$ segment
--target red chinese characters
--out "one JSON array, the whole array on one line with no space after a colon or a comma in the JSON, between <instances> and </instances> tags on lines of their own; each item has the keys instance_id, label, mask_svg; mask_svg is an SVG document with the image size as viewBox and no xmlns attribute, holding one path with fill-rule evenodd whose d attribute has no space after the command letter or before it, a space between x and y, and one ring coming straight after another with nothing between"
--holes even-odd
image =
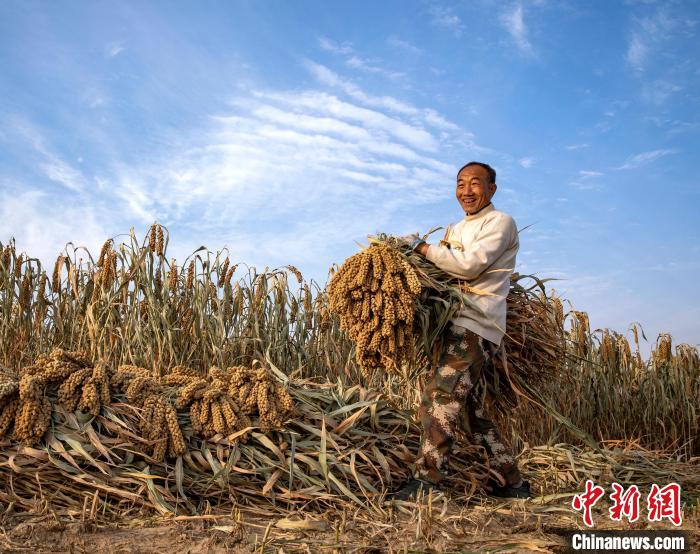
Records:
<instances>
[{"instance_id":1,"label":"red chinese characters","mask_svg":"<svg viewBox=\"0 0 700 554\"><path fill-rule=\"evenodd\" d=\"M572 507L578 511L584 510L583 519L585 524L590 527L593 527L592 512L593 506L598 502L605 492L603 488L594 484L591 480L587 480L585 484L585 492L574 496L572 500Z\"/></svg>"},{"instance_id":2,"label":"red chinese characters","mask_svg":"<svg viewBox=\"0 0 700 554\"><path fill-rule=\"evenodd\" d=\"M648 514L649 521L660 521L664 518L668 518L675 526L680 526L682 521L681 515L680 496L680 484L672 483L660 489L657 484L652 484L650 492L647 498Z\"/></svg>"},{"instance_id":3,"label":"red chinese characters","mask_svg":"<svg viewBox=\"0 0 700 554\"><path fill-rule=\"evenodd\" d=\"M611 520L616 521L621 521L623 516L627 518L630 522L636 522L639 518L639 501L641 495L637 486L632 484L625 492L624 487L617 483L612 483L613 492L610 496L613 504L609 510Z\"/></svg>"},{"instance_id":4,"label":"red chinese characters","mask_svg":"<svg viewBox=\"0 0 700 554\"><path fill-rule=\"evenodd\" d=\"M675 482L661 488L656 484L652 484L647 499L647 517L649 522L656 522L667 519L678 527L682 524L681 495L681 486ZM610 519L618 522L625 518L630 522L637 522L640 517L640 500L641 494L637 485L632 485L627 489L619 483L611 483L613 491L610 495L611 505L608 511ZM585 485L585 491L574 496L572 500L572 507L577 511L583 511L583 522L589 527L593 527L592 510L595 505L605 494L605 489L594 484L592 480L586 480Z\"/></svg>"}]
</instances>

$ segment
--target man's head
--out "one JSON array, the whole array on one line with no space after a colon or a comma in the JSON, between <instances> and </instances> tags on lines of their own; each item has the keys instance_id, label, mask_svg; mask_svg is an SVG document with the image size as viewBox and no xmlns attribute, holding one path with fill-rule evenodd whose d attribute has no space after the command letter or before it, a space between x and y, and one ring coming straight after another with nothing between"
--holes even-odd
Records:
<instances>
[{"instance_id":1,"label":"man's head","mask_svg":"<svg viewBox=\"0 0 700 554\"><path fill-rule=\"evenodd\" d=\"M480 210L489 203L497 188L496 181L496 173L494 169L487 164L479 162L470 162L459 170L457 177L456 192L456 197L466 214L474 214Z\"/></svg>"}]
</instances>

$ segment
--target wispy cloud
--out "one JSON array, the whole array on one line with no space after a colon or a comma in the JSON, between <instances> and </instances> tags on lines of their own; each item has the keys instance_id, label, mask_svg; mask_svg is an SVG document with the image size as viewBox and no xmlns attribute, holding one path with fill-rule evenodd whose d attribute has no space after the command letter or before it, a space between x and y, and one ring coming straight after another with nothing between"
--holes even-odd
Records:
<instances>
[{"instance_id":1,"label":"wispy cloud","mask_svg":"<svg viewBox=\"0 0 700 554\"><path fill-rule=\"evenodd\" d=\"M125 50L124 45L120 42L112 42L106 46L105 51L105 55L110 58L115 57Z\"/></svg>"},{"instance_id":2,"label":"wispy cloud","mask_svg":"<svg viewBox=\"0 0 700 554\"><path fill-rule=\"evenodd\" d=\"M360 56L353 55L346 60L346 64L350 67L361 70L366 72L379 74L395 80L406 78L406 73L389 70L376 64L376 62L359 57Z\"/></svg>"},{"instance_id":3,"label":"wispy cloud","mask_svg":"<svg viewBox=\"0 0 700 554\"><path fill-rule=\"evenodd\" d=\"M500 20L502 24L508 32L519 50L522 54L529 55L533 55L533 49L532 45L528 39L528 30L524 21L522 4L517 3L501 15Z\"/></svg>"},{"instance_id":4,"label":"wispy cloud","mask_svg":"<svg viewBox=\"0 0 700 554\"><path fill-rule=\"evenodd\" d=\"M625 58L630 67L636 71L641 72L645 70L649 58L654 50L661 44L671 39L677 31L694 27L696 22L686 18L681 18L670 14L667 5L661 5L654 13L646 17L634 17L632 25L632 29L629 35Z\"/></svg>"},{"instance_id":5,"label":"wispy cloud","mask_svg":"<svg viewBox=\"0 0 700 554\"><path fill-rule=\"evenodd\" d=\"M657 149L659 150L648 151L631 156L620 166L615 168L619 170L634 169L651 163L663 157L678 152L674 149Z\"/></svg>"},{"instance_id":6,"label":"wispy cloud","mask_svg":"<svg viewBox=\"0 0 700 554\"><path fill-rule=\"evenodd\" d=\"M413 44L405 40L403 40L393 35L386 39L387 44L393 47L404 51L414 55L420 55L424 51Z\"/></svg>"},{"instance_id":7,"label":"wispy cloud","mask_svg":"<svg viewBox=\"0 0 700 554\"><path fill-rule=\"evenodd\" d=\"M533 167L536 162L536 159L531 157L524 157L520 158L519 163L523 168L528 169L532 167Z\"/></svg>"},{"instance_id":8,"label":"wispy cloud","mask_svg":"<svg viewBox=\"0 0 700 554\"><path fill-rule=\"evenodd\" d=\"M589 147L589 144L585 143L581 143L579 144L574 144L565 146L565 149L571 151L577 150Z\"/></svg>"},{"instance_id":9,"label":"wispy cloud","mask_svg":"<svg viewBox=\"0 0 700 554\"><path fill-rule=\"evenodd\" d=\"M642 98L645 102L659 106L665 104L673 94L682 90L681 86L675 83L664 80L655 80L643 84L642 89Z\"/></svg>"},{"instance_id":10,"label":"wispy cloud","mask_svg":"<svg viewBox=\"0 0 700 554\"><path fill-rule=\"evenodd\" d=\"M242 89L225 110L214 113L194 128L181 130L178 146L123 164L114 159L109 166L94 169L94 183L59 158L47 157L48 148L39 133L26 132L20 138L32 145L46 178L56 180L81 192L72 202L53 191L29 187L25 195L5 194L0 211L0 237L29 233L18 217L8 213L22 199L25 210L19 213L33 221L50 218L48 212L60 212L66 226L40 227L45 232L55 233L56 240L46 248L53 257L68 239L96 245L111 233L159 220L174 231L174 256L181 259L205 237L210 245L228 245L238 258L257 265L295 263L321 275L321 266L354 246L352 242L378 230L405 232L412 230L398 225L397 213L404 214L402 225L411 225L405 214L445 199L446 184L452 182L454 167L442 157L455 144L464 144L475 152L480 148L469 135L433 108L403 104L392 96L374 97L334 72L309 61L312 72L318 73L320 87L303 91L279 91L256 88ZM84 237L80 212L90 213L89 240ZM38 247L32 238L29 250Z\"/></svg>"},{"instance_id":11,"label":"wispy cloud","mask_svg":"<svg viewBox=\"0 0 700 554\"><path fill-rule=\"evenodd\" d=\"M18 183L12 184L5 181L0 189L0 240L5 241L12 237L17 239L18 248L39 259L45 264L52 263L68 241L78 241L74 244L84 245L94 252L109 234L109 213L101 213L94 209L93 205L80 198L61 203L57 198L44 191L32 189Z\"/></svg>"},{"instance_id":12,"label":"wispy cloud","mask_svg":"<svg viewBox=\"0 0 700 554\"><path fill-rule=\"evenodd\" d=\"M348 67L362 71L381 75L394 80L402 79L406 77L405 73L396 71L383 67L379 60L366 58L361 56L356 52L351 43L347 42L339 43L326 37L319 37L318 42L321 49L345 57L345 62Z\"/></svg>"},{"instance_id":13,"label":"wispy cloud","mask_svg":"<svg viewBox=\"0 0 700 554\"><path fill-rule=\"evenodd\" d=\"M645 119L658 127L666 130L666 136L674 136L688 132L700 127L700 122L696 121L687 121L654 116L647 116Z\"/></svg>"},{"instance_id":14,"label":"wispy cloud","mask_svg":"<svg viewBox=\"0 0 700 554\"><path fill-rule=\"evenodd\" d=\"M443 130L455 130L459 127L448 120L432 108L419 109L408 103L389 96L376 96L367 94L363 90L350 80L341 76L327 67L307 59L306 65L310 72L323 84L337 89L363 104L370 107L388 111L407 116L412 116L427 125ZM425 134L421 132L422 137L427 138Z\"/></svg>"},{"instance_id":15,"label":"wispy cloud","mask_svg":"<svg viewBox=\"0 0 700 554\"><path fill-rule=\"evenodd\" d=\"M431 23L437 26L441 27L450 31L457 37L461 36L464 28L462 21L458 15L456 15L450 7L434 5L430 7Z\"/></svg>"},{"instance_id":16,"label":"wispy cloud","mask_svg":"<svg viewBox=\"0 0 700 554\"><path fill-rule=\"evenodd\" d=\"M336 54L344 55L353 54L353 49L352 44L348 42L338 43L326 37L320 37L318 40L319 45L322 49Z\"/></svg>"},{"instance_id":17,"label":"wispy cloud","mask_svg":"<svg viewBox=\"0 0 700 554\"><path fill-rule=\"evenodd\" d=\"M634 69L639 71L643 70L645 60L646 60L648 48L641 36L635 34L629 39L626 57L625 55L627 63Z\"/></svg>"},{"instance_id":18,"label":"wispy cloud","mask_svg":"<svg viewBox=\"0 0 700 554\"><path fill-rule=\"evenodd\" d=\"M75 192L82 192L84 178L80 172L62 160L52 156L51 159L45 162L40 164L40 166L45 175L51 180L62 185Z\"/></svg>"},{"instance_id":19,"label":"wispy cloud","mask_svg":"<svg viewBox=\"0 0 700 554\"><path fill-rule=\"evenodd\" d=\"M378 97L367 94L350 80L339 75L328 67L309 60L306 60L305 65L318 81L325 85L342 90L343 92L365 104L403 114L414 114L418 112L414 107L393 97L385 96Z\"/></svg>"},{"instance_id":20,"label":"wispy cloud","mask_svg":"<svg viewBox=\"0 0 700 554\"><path fill-rule=\"evenodd\" d=\"M600 190L602 189L602 185L598 183L592 182L584 178L579 181L572 181L568 183L568 185L578 190L583 191L589 191Z\"/></svg>"},{"instance_id":21,"label":"wispy cloud","mask_svg":"<svg viewBox=\"0 0 700 554\"><path fill-rule=\"evenodd\" d=\"M79 193L84 190L86 181L82 173L59 155L52 147L36 127L23 117L12 116L5 120L8 130L17 138L27 143L33 149L32 164L40 169L44 177L63 186L71 191Z\"/></svg>"},{"instance_id":22,"label":"wispy cloud","mask_svg":"<svg viewBox=\"0 0 700 554\"><path fill-rule=\"evenodd\" d=\"M602 176L604 175L603 173L598 171L580 170L579 173L580 177L585 178L590 178Z\"/></svg>"}]
</instances>

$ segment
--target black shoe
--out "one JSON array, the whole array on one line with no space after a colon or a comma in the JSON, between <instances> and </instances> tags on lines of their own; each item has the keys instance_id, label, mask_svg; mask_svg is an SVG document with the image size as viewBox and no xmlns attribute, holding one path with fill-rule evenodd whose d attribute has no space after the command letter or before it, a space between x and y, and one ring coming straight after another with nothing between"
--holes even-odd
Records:
<instances>
[{"instance_id":1,"label":"black shoe","mask_svg":"<svg viewBox=\"0 0 700 554\"><path fill-rule=\"evenodd\" d=\"M521 485L517 487L511 486L512 485L502 486L492 485L492 491L488 495L501 498L532 498L533 496L530 490L530 486L528 481L523 480Z\"/></svg>"},{"instance_id":2,"label":"black shoe","mask_svg":"<svg viewBox=\"0 0 700 554\"><path fill-rule=\"evenodd\" d=\"M417 496L421 490L427 497L431 489L435 492L440 492L440 488L436 485L430 482L413 478L408 481L397 491L389 494L387 498L390 500L406 501Z\"/></svg>"}]
</instances>

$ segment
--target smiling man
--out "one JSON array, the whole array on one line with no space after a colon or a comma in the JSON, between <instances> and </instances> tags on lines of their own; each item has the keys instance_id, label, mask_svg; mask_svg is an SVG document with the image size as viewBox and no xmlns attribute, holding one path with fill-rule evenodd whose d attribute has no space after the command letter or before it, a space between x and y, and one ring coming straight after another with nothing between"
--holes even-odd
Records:
<instances>
[{"instance_id":1,"label":"smiling man","mask_svg":"<svg viewBox=\"0 0 700 554\"><path fill-rule=\"evenodd\" d=\"M415 235L404 238L409 246L448 273L465 281L475 292L467 293L484 314L463 307L450 323L444 338L440 361L422 396L419 414L423 430L422 442L416 465L416 476L396 494L399 499L409 498L420 489L437 488L444 475L458 426L467 419L468 423L467 433L486 450L494 477L489 485L494 496L526 498L530 496L529 484L522 480L517 464L495 427L482 410L483 391L482 374L501 344L506 324L506 302L519 244L517 228L512 217L496 209L490 201L497 190L495 170L486 163L470 162L460 169L457 176L456 197L465 213L465 218L449 229L445 239L438 245L430 245ZM463 410L468 417L461 418Z\"/></svg>"}]
</instances>

